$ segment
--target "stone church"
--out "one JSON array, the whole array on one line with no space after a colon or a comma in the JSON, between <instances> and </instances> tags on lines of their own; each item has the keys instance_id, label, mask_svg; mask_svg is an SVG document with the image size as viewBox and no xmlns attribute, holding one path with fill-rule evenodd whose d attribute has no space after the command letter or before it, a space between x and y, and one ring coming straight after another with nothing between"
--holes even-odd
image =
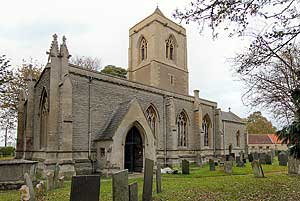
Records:
<instances>
[{"instance_id":1,"label":"stone church","mask_svg":"<svg viewBox=\"0 0 300 201\"><path fill-rule=\"evenodd\" d=\"M215 102L201 98L200 90L194 90L194 95L189 95L189 81L187 61L187 37L185 28L165 17L158 7L152 14L135 25L129 31L128 72L127 79L117 77L86 69L67 62L70 56L64 36L60 45L55 34L48 55L48 62L38 80L28 79L28 93L21 93L19 99L17 153L17 158L22 158L39 161L39 170L52 169L55 164L59 163L62 171L66 174L80 174L98 171L105 172L111 172L125 168L132 172L139 172L143 170L144 159L149 158L164 166L178 164L184 159L194 162L205 162L210 158L220 158L226 154L233 153L238 154L246 149L246 131L244 122L234 113L221 111Z\"/></svg>"}]
</instances>

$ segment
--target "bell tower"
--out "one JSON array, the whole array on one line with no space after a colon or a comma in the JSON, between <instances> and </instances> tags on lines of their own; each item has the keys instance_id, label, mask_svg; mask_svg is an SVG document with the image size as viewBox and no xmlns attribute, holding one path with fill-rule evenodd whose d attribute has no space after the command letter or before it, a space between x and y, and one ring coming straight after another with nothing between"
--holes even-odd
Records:
<instances>
[{"instance_id":1,"label":"bell tower","mask_svg":"<svg viewBox=\"0 0 300 201\"><path fill-rule=\"evenodd\" d=\"M134 26L129 31L129 37L128 66L129 80L138 82L173 92L188 95L188 79L187 56L187 52L186 29L165 17L158 7L156 10L149 16Z\"/></svg>"}]
</instances>

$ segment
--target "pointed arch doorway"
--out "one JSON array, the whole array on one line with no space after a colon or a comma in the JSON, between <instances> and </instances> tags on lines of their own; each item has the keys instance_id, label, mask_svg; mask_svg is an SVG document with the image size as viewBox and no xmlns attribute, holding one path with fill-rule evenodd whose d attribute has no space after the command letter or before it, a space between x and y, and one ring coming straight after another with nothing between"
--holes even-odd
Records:
<instances>
[{"instance_id":1,"label":"pointed arch doorway","mask_svg":"<svg viewBox=\"0 0 300 201\"><path fill-rule=\"evenodd\" d=\"M143 141L140 133L137 127L133 126L129 131L127 134L125 144L125 159L124 164L126 170L127 168L129 172L142 172L143 168Z\"/></svg>"}]
</instances>

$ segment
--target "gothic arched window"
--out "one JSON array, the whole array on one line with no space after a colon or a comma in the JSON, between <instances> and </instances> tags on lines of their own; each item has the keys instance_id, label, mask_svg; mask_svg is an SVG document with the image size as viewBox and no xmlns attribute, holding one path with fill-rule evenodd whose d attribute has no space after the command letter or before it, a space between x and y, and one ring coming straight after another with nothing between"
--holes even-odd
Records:
<instances>
[{"instance_id":1,"label":"gothic arched window","mask_svg":"<svg viewBox=\"0 0 300 201\"><path fill-rule=\"evenodd\" d=\"M151 128L154 135L156 136L157 124L158 116L156 111L152 105L151 105L147 108L146 113L146 118Z\"/></svg>"},{"instance_id":2,"label":"gothic arched window","mask_svg":"<svg viewBox=\"0 0 300 201\"><path fill-rule=\"evenodd\" d=\"M170 60L174 60L175 58L175 44L174 40L172 36L170 36L168 40L166 42L166 58Z\"/></svg>"},{"instance_id":3,"label":"gothic arched window","mask_svg":"<svg viewBox=\"0 0 300 201\"><path fill-rule=\"evenodd\" d=\"M146 60L147 58L147 42L145 38L144 37L141 39L140 46L140 57L141 61Z\"/></svg>"},{"instance_id":4,"label":"gothic arched window","mask_svg":"<svg viewBox=\"0 0 300 201\"><path fill-rule=\"evenodd\" d=\"M187 117L184 111L182 111L178 116L177 120L177 124L178 140L178 146L184 147L187 146Z\"/></svg>"},{"instance_id":5,"label":"gothic arched window","mask_svg":"<svg viewBox=\"0 0 300 201\"><path fill-rule=\"evenodd\" d=\"M240 147L240 131L238 130L236 134L236 143L237 147Z\"/></svg>"},{"instance_id":6,"label":"gothic arched window","mask_svg":"<svg viewBox=\"0 0 300 201\"><path fill-rule=\"evenodd\" d=\"M45 148L47 144L47 133L48 115L48 99L46 91L45 90L42 94L41 102L40 107L40 148Z\"/></svg>"},{"instance_id":7,"label":"gothic arched window","mask_svg":"<svg viewBox=\"0 0 300 201\"><path fill-rule=\"evenodd\" d=\"M209 135L210 129L209 131L210 125L210 119L208 115L205 115L202 122L202 127L204 134L204 146L209 146Z\"/></svg>"}]
</instances>

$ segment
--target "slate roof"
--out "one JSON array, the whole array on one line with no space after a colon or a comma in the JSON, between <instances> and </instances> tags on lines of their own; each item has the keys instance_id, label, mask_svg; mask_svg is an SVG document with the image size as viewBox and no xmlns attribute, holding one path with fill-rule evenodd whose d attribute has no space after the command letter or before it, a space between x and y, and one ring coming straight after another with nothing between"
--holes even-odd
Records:
<instances>
[{"instance_id":1,"label":"slate roof","mask_svg":"<svg viewBox=\"0 0 300 201\"><path fill-rule=\"evenodd\" d=\"M269 136L268 134L248 134L248 144L274 144L272 140Z\"/></svg>"},{"instance_id":2,"label":"slate roof","mask_svg":"<svg viewBox=\"0 0 300 201\"><path fill-rule=\"evenodd\" d=\"M227 112L221 111L221 117L222 121L229 121L239 123L246 123L242 120L244 119L242 119L233 113L231 112Z\"/></svg>"},{"instance_id":3,"label":"slate roof","mask_svg":"<svg viewBox=\"0 0 300 201\"><path fill-rule=\"evenodd\" d=\"M111 118L110 119L102 131L101 130L96 140L107 140L112 139L113 136L124 117L127 113L129 109L130 105L133 100L131 100L122 103L118 105L112 114Z\"/></svg>"}]
</instances>

